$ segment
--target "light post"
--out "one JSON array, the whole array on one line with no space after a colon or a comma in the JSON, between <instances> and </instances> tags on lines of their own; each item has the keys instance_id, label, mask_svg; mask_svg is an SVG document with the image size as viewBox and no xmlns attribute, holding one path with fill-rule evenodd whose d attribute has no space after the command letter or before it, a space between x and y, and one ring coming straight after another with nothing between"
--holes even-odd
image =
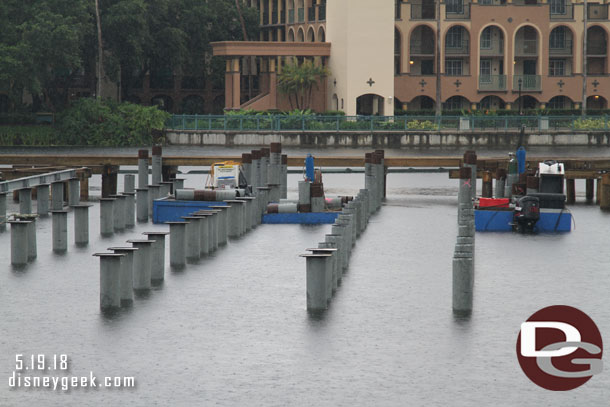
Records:
<instances>
[{"instance_id":1,"label":"light post","mask_svg":"<svg viewBox=\"0 0 610 407\"><path fill-rule=\"evenodd\" d=\"M518 89L519 107L519 115L522 115L522 101L521 97L522 85L523 81L522 78L519 78L518 81Z\"/></svg>"}]
</instances>

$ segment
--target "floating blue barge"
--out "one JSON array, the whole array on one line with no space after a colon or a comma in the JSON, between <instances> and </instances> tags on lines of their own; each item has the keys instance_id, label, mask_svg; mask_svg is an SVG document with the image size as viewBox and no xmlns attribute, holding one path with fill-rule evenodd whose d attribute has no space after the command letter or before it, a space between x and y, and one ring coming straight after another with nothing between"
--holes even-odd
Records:
<instances>
[{"instance_id":1,"label":"floating blue barge","mask_svg":"<svg viewBox=\"0 0 610 407\"><path fill-rule=\"evenodd\" d=\"M513 210L491 210L475 209L475 227L476 231L504 232L513 230ZM534 228L534 233L546 233L571 232L572 218L571 213L565 209L540 209L540 218Z\"/></svg>"},{"instance_id":2,"label":"floating blue barge","mask_svg":"<svg viewBox=\"0 0 610 407\"><path fill-rule=\"evenodd\" d=\"M159 199L154 201L153 206L153 223L157 224L161 224L172 221L181 221L183 216L188 216L192 213L201 210L209 209L213 206L225 206L227 203L220 201L190 201L167 199ZM340 212L322 212L320 213L285 213L263 214L262 223L273 224L333 224Z\"/></svg>"}]
</instances>

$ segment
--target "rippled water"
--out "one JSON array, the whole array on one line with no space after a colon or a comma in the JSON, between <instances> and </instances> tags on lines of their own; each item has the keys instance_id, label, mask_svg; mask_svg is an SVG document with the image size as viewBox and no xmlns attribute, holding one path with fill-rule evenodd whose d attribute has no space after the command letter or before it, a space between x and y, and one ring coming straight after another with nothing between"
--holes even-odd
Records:
<instances>
[{"instance_id":1,"label":"rippled water","mask_svg":"<svg viewBox=\"0 0 610 407\"><path fill-rule=\"evenodd\" d=\"M584 184L577 183L578 203L571 207L577 226L571 234L527 236L493 233L476 235L475 309L470 319L455 318L451 311L451 261L456 232L456 183L443 174L389 174L388 199L357 242L348 271L327 312L321 318L308 315L305 306L305 261L297 256L323 239L330 226L264 225L182 272L167 271L165 283L114 317L104 317L99 310L99 265L91 254L162 226L148 224L106 240L99 237L98 204L90 212L91 244L83 250L70 245L66 256L52 254L50 218L41 220L38 226L38 259L22 272L11 269L9 233L0 234L0 406L97 406L101 405L168 406L220 405L227 406L366 406L607 405L610 398L610 372L602 373L577 390L557 394L537 387L521 372L514 350L520 324L538 309L555 303L578 307L594 318L604 338L610 337L610 308L607 300L610 287L610 254L607 249L610 215L584 203ZM72 375L136 376L137 388L59 391L8 389L16 354L69 354ZM355 193L363 184L363 175L327 174L324 179L327 193ZM297 174L289 176L290 193L296 195ZM100 185L97 177L90 183L95 194ZM200 178L190 176L186 184L193 186Z\"/></svg>"}]
</instances>

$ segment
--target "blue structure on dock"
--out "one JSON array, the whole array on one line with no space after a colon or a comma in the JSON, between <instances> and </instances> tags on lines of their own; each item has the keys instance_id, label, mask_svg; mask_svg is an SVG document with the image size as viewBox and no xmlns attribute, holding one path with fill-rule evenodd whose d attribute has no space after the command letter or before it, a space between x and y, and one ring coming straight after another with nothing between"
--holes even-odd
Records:
<instances>
[{"instance_id":1,"label":"blue structure on dock","mask_svg":"<svg viewBox=\"0 0 610 407\"><path fill-rule=\"evenodd\" d=\"M513 211L487 210L475 209L475 230L481 232L485 231L492 232L505 232L513 230ZM572 216L570 212L564 209L542 209L540 213L540 218L534 228L534 233L546 233L571 232Z\"/></svg>"}]
</instances>

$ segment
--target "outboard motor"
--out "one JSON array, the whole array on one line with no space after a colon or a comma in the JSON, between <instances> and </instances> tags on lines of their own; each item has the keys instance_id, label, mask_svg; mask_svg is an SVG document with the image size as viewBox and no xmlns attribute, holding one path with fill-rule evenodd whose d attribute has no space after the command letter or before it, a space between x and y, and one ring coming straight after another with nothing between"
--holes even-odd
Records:
<instances>
[{"instance_id":1,"label":"outboard motor","mask_svg":"<svg viewBox=\"0 0 610 407\"><path fill-rule=\"evenodd\" d=\"M535 225L540 218L540 203L538 197L528 196L523 196L517 200L513 216L513 229L520 233L533 233Z\"/></svg>"}]
</instances>

